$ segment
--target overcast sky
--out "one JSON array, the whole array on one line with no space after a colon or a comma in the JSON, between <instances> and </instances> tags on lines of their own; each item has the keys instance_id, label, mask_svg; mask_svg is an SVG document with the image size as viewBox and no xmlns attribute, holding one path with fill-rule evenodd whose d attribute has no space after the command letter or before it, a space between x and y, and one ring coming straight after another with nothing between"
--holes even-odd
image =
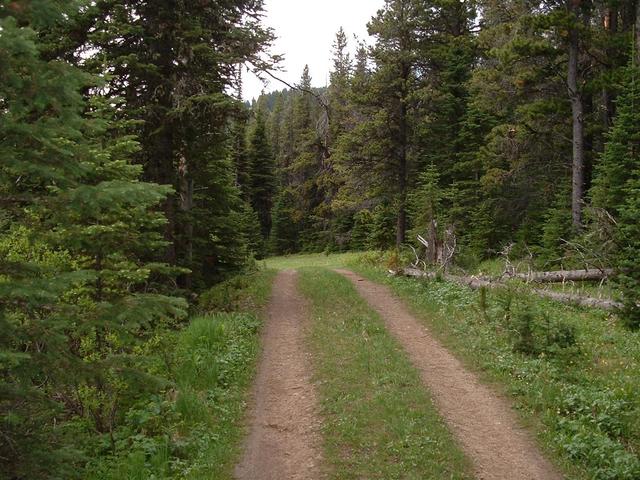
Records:
<instances>
[{"instance_id":1,"label":"overcast sky","mask_svg":"<svg viewBox=\"0 0 640 480\"><path fill-rule=\"evenodd\" d=\"M347 34L352 53L356 45L353 34L371 43L366 30L366 24L383 4L383 0L266 0L265 5L266 15L264 20L266 25L273 28L278 38L274 45L273 53L283 54L285 58L281 65L284 70L276 75L290 83L297 83L302 73L305 64L309 65L313 86L326 86L330 69L331 47L338 29L342 26ZM285 88L279 81L271 80L266 88L251 73L245 73L243 97L248 100L258 97L263 89L268 92Z\"/></svg>"}]
</instances>

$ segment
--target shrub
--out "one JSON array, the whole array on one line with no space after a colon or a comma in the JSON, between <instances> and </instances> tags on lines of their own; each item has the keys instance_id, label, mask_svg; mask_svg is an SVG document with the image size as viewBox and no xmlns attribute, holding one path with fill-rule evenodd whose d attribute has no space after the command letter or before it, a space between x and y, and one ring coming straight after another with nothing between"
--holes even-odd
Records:
<instances>
[{"instance_id":1,"label":"shrub","mask_svg":"<svg viewBox=\"0 0 640 480\"><path fill-rule=\"evenodd\" d=\"M199 298L199 310L202 312L231 312L240 309L244 297L243 292L249 285L249 275L239 275L218 284L201 294Z\"/></svg>"}]
</instances>

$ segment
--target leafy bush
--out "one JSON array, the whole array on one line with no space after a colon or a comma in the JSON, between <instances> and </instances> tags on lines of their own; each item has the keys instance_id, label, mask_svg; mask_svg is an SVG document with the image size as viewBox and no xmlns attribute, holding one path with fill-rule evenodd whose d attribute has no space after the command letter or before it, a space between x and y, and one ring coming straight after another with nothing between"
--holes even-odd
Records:
<instances>
[{"instance_id":1,"label":"leafy bush","mask_svg":"<svg viewBox=\"0 0 640 480\"><path fill-rule=\"evenodd\" d=\"M632 412L632 403L622 391L599 390L592 387L570 386L562 392L559 411L561 417L556 426L562 439L563 447L571 458L582 461L593 466L596 473L594 478L601 480L634 480L640 477L640 458L624 448L624 438L628 436L629 418Z\"/></svg>"},{"instance_id":2,"label":"leafy bush","mask_svg":"<svg viewBox=\"0 0 640 480\"><path fill-rule=\"evenodd\" d=\"M253 276L251 275L238 275L218 284L201 294L198 300L198 306L200 311L205 313L210 312L231 312L241 310L245 307L250 306L246 303L250 301L250 296L247 295L247 289L250 285Z\"/></svg>"}]
</instances>

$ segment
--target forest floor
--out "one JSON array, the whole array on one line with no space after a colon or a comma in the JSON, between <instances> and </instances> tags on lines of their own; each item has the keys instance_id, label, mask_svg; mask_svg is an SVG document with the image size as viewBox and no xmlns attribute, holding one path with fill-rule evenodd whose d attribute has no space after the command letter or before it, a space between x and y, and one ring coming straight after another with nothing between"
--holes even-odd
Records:
<instances>
[{"instance_id":1,"label":"forest floor","mask_svg":"<svg viewBox=\"0 0 640 480\"><path fill-rule=\"evenodd\" d=\"M394 478L558 479L562 477L541 452L532 436L521 424L509 401L484 384L439 342L388 288L346 270L329 271L351 258L333 255L328 257L313 256L312 268L303 268L305 258L295 257L270 260L267 266L281 269L274 283L268 317L262 334L263 351L253 392L253 403L248 420L249 433L236 474L240 480L249 479ZM301 268L298 275L291 268Z\"/></svg>"}]
</instances>

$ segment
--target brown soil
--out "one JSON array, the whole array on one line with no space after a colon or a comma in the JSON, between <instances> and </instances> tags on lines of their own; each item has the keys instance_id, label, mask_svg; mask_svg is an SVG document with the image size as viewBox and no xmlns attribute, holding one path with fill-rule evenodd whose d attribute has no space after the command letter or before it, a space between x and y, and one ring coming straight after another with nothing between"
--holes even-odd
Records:
<instances>
[{"instance_id":1,"label":"brown soil","mask_svg":"<svg viewBox=\"0 0 640 480\"><path fill-rule=\"evenodd\" d=\"M319 421L315 413L316 400L310 373L310 361L304 347L304 330L308 316L305 302L296 289L296 273L292 271L282 271L276 277L262 340L263 351L254 388L254 404L250 414L250 431L242 458L234 473L239 480L308 480L320 478L320 452Z\"/></svg>"},{"instance_id":2,"label":"brown soil","mask_svg":"<svg viewBox=\"0 0 640 480\"><path fill-rule=\"evenodd\" d=\"M530 436L518 425L518 421L508 402L479 382L476 376L465 369L463 365L429 334L427 329L412 316L399 299L394 296L388 288L366 280L349 271L337 270L355 284L358 291L384 319L388 329L406 349L413 363L419 370L424 383L430 390L441 413L461 445L473 462L477 478L484 480L553 480L563 478L542 455Z\"/></svg>"}]
</instances>

